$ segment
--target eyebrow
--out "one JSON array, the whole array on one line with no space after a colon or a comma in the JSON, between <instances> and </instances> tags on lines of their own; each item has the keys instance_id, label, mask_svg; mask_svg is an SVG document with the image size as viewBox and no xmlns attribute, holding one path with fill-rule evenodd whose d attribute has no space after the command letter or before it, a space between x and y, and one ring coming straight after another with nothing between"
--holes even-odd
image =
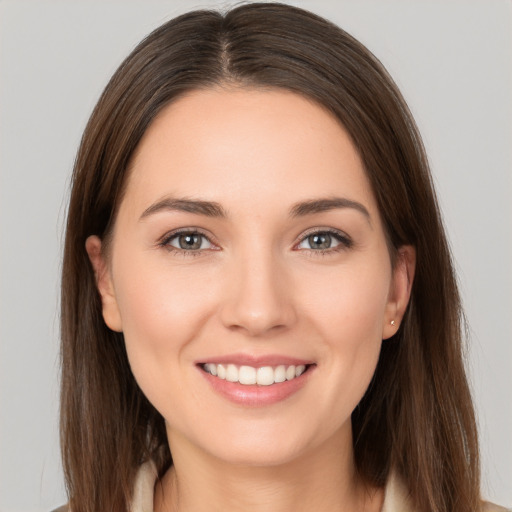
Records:
<instances>
[{"instance_id":1,"label":"eyebrow","mask_svg":"<svg viewBox=\"0 0 512 512\"><path fill-rule=\"evenodd\" d=\"M142 214L139 220L141 220L153 214L163 211L181 211L209 217L226 218L227 214L223 207L219 203L201 200L195 200L184 198L179 198L167 197L158 201L146 209Z\"/></svg>"},{"instance_id":2,"label":"eyebrow","mask_svg":"<svg viewBox=\"0 0 512 512\"><path fill-rule=\"evenodd\" d=\"M300 217L312 214L319 213L336 209L351 208L363 214L370 223L371 217L369 212L363 204L346 198L332 197L328 198L313 199L296 203L290 210L290 215L293 217Z\"/></svg>"},{"instance_id":3,"label":"eyebrow","mask_svg":"<svg viewBox=\"0 0 512 512\"><path fill-rule=\"evenodd\" d=\"M139 221L153 214L164 211L178 211L196 214L214 218L220 218L224 219L228 217L226 210L217 202L203 200L184 198L165 197L148 207L142 214ZM301 217L305 216L337 209L351 208L363 214L371 225L371 217L366 207L360 203L347 198L335 197L306 200L296 203L290 208L289 213L290 217Z\"/></svg>"}]
</instances>

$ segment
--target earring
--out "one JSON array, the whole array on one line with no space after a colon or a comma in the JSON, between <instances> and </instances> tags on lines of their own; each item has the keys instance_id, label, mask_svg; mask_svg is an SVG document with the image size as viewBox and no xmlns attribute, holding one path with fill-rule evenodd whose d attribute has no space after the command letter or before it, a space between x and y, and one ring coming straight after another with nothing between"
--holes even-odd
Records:
<instances>
[{"instance_id":1,"label":"earring","mask_svg":"<svg viewBox=\"0 0 512 512\"><path fill-rule=\"evenodd\" d=\"M395 326L395 320L391 320L390 324L393 326Z\"/></svg>"}]
</instances>

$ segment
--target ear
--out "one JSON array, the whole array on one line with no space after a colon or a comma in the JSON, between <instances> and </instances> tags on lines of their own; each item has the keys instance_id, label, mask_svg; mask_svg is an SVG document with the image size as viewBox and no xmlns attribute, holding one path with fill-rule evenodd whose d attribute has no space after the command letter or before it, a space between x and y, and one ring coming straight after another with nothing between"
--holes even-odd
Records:
<instances>
[{"instance_id":1,"label":"ear","mask_svg":"<svg viewBox=\"0 0 512 512\"><path fill-rule=\"evenodd\" d=\"M111 273L102 251L102 243L100 238L96 236L89 236L86 241L85 247L95 274L96 284L101 297L103 318L108 327L114 331L122 332L122 323L113 285Z\"/></svg>"},{"instance_id":2,"label":"ear","mask_svg":"<svg viewBox=\"0 0 512 512\"><path fill-rule=\"evenodd\" d=\"M410 297L414 276L416 264L416 252L414 247L410 246L403 246L398 249L398 255L393 272L389 295L383 322L382 339L388 339L397 332L406 310Z\"/></svg>"}]
</instances>

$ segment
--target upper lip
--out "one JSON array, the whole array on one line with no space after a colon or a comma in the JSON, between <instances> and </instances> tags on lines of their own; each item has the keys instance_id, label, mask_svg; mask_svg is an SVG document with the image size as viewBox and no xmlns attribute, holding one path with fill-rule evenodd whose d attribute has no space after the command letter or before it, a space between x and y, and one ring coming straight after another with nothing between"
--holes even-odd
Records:
<instances>
[{"instance_id":1,"label":"upper lip","mask_svg":"<svg viewBox=\"0 0 512 512\"><path fill-rule=\"evenodd\" d=\"M313 364L313 361L279 354L258 355L258 356L247 354L227 354L227 355L207 357L196 362L196 364L203 364L207 363L220 364L232 364L240 366L249 366L257 368L267 366L275 366L282 365L289 366L308 365Z\"/></svg>"}]
</instances>

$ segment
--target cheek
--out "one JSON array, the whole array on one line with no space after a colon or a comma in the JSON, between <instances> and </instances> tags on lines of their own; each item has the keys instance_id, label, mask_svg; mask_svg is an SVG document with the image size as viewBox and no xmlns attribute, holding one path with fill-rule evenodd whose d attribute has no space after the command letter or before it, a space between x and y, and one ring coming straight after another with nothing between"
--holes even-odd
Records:
<instances>
[{"instance_id":1,"label":"cheek","mask_svg":"<svg viewBox=\"0 0 512 512\"><path fill-rule=\"evenodd\" d=\"M301 294L304 298L300 301L304 306L304 314L309 315L319 327L323 327L327 340L343 339L356 347L374 339L381 341L382 327L389 294L391 275L390 270L384 265L371 265L367 264L345 269L333 270L323 275L317 275L303 283Z\"/></svg>"},{"instance_id":2,"label":"cheek","mask_svg":"<svg viewBox=\"0 0 512 512\"><path fill-rule=\"evenodd\" d=\"M305 286L302 293L307 294L310 300L301 302L306 306L301 313L319 336L318 348L333 386L330 390L326 387L327 393L318 399L326 406L330 406L342 416L350 415L363 396L372 378L379 358L382 341L382 328L389 294L390 272L384 265L366 265L365 268L355 268L348 272L333 272L328 278L320 279L318 275L314 282L316 286Z\"/></svg>"},{"instance_id":3,"label":"cheek","mask_svg":"<svg viewBox=\"0 0 512 512\"><path fill-rule=\"evenodd\" d=\"M214 280L211 272L198 271L190 264L177 265L166 261L165 254L149 258L143 254L138 258L133 258L131 262L124 259L118 266L116 285L116 296L122 318L124 335L133 333L140 340L168 343L177 338L187 338L187 331L193 329L201 319L202 313L215 296L211 284Z\"/></svg>"},{"instance_id":4,"label":"cheek","mask_svg":"<svg viewBox=\"0 0 512 512\"><path fill-rule=\"evenodd\" d=\"M174 270L169 266L163 266L159 263L152 265L142 261L124 261L118 265L118 276L130 276L116 281L116 295L122 320L125 343L131 369L139 385L157 408L164 388L163 383L173 383L179 389L178 371L186 356L186 347L193 341L208 319L213 307L215 292L209 284L209 276L181 269Z\"/></svg>"}]
</instances>

